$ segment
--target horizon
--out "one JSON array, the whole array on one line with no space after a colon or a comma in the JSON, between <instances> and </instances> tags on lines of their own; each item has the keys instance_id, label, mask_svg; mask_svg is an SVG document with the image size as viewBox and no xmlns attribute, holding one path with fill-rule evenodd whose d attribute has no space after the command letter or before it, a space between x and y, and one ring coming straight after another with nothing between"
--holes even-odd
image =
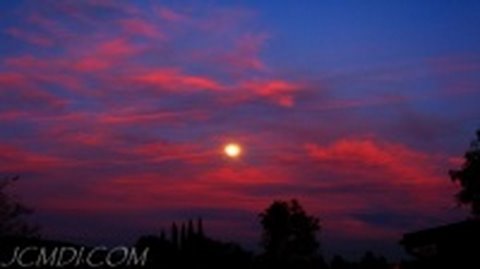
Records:
<instances>
[{"instance_id":1,"label":"horizon","mask_svg":"<svg viewBox=\"0 0 480 269\"><path fill-rule=\"evenodd\" d=\"M480 16L480 1L420 3L414 1L361 3L349 0L343 3L307 1L296 5L292 2L224 1L141 1L4 1L0 2L0 148L4 154L0 159L0 175L21 175L12 191L36 211L30 219L40 225L46 238L70 240L90 244L131 243L141 235L158 232L172 222L203 217L207 234L217 239L234 241L251 250L257 250L261 231L257 215L275 200L298 199L308 213L320 218L323 228L319 238L325 253L359 257L368 249L396 260L406 256L398 242L405 233L467 219L469 210L458 208L454 196L460 187L449 179L448 170L461 168L463 156L480 125Z\"/></svg>"}]
</instances>

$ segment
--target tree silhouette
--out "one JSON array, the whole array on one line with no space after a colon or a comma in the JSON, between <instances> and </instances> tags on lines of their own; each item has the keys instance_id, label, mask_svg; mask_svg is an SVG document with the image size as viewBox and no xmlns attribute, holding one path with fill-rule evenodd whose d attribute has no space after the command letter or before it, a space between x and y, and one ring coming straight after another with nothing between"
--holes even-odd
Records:
<instances>
[{"instance_id":1,"label":"tree silhouette","mask_svg":"<svg viewBox=\"0 0 480 269\"><path fill-rule=\"evenodd\" d=\"M199 237L203 237L204 235L203 224L203 220L202 218L198 218L197 221L197 229Z\"/></svg>"},{"instance_id":2,"label":"tree silhouette","mask_svg":"<svg viewBox=\"0 0 480 269\"><path fill-rule=\"evenodd\" d=\"M16 176L14 177L7 177L0 180L0 236L22 236L31 237L38 236L38 227L27 223L23 217L32 213L33 211L18 201L14 196L7 192L8 186L13 182L17 181L20 177Z\"/></svg>"},{"instance_id":3,"label":"tree silhouette","mask_svg":"<svg viewBox=\"0 0 480 269\"><path fill-rule=\"evenodd\" d=\"M178 248L179 244L179 241L178 228L175 222L173 222L171 228L171 240L175 248Z\"/></svg>"},{"instance_id":4,"label":"tree silhouette","mask_svg":"<svg viewBox=\"0 0 480 269\"><path fill-rule=\"evenodd\" d=\"M145 235L140 237L135 245L139 252L149 249L148 259L145 268L185 268L214 269L227 268L238 269L251 268L253 258L253 254L243 249L240 245L233 243L225 243L211 238L204 234L202 221L199 217L196 230L192 219L185 222L173 222L172 226L172 237L166 238L163 231L158 235Z\"/></svg>"},{"instance_id":5,"label":"tree silhouette","mask_svg":"<svg viewBox=\"0 0 480 269\"><path fill-rule=\"evenodd\" d=\"M290 202L280 201L275 201L260 215L263 231L262 244L265 251L264 255L269 264L276 266L278 265L285 266L295 264L295 268L306 267L301 265L312 264L317 257L317 252L319 244L316 238L316 234L320 229L319 219L308 215L296 200L291 200Z\"/></svg>"},{"instance_id":6,"label":"tree silhouette","mask_svg":"<svg viewBox=\"0 0 480 269\"><path fill-rule=\"evenodd\" d=\"M367 251L361 260L359 265L360 269L384 269L389 267L387 260L382 256L376 257L371 251Z\"/></svg>"},{"instance_id":7,"label":"tree silhouette","mask_svg":"<svg viewBox=\"0 0 480 269\"><path fill-rule=\"evenodd\" d=\"M458 181L462 188L456 195L457 200L460 204L471 205L471 212L473 216L480 217L480 128L476 133L476 139L472 141L470 147L464 155L464 162L460 170L450 170L449 173L453 182Z\"/></svg>"},{"instance_id":8,"label":"tree silhouette","mask_svg":"<svg viewBox=\"0 0 480 269\"><path fill-rule=\"evenodd\" d=\"M335 255L332 260L331 263L330 268L333 269L345 269L351 266L350 265L343 257L342 257L338 255Z\"/></svg>"}]
</instances>

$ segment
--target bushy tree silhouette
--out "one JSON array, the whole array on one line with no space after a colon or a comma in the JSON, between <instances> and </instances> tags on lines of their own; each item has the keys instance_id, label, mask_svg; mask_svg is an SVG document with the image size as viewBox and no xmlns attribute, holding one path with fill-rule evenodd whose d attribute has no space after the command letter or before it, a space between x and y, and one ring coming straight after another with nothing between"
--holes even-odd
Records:
<instances>
[{"instance_id":1,"label":"bushy tree silhouette","mask_svg":"<svg viewBox=\"0 0 480 269\"><path fill-rule=\"evenodd\" d=\"M331 263L330 268L333 269L345 269L351 267L349 263L341 256L339 255L335 255L332 260Z\"/></svg>"},{"instance_id":2,"label":"bushy tree silhouette","mask_svg":"<svg viewBox=\"0 0 480 269\"><path fill-rule=\"evenodd\" d=\"M296 268L305 267L311 267L318 257L317 252L319 245L315 234L320 231L320 226L319 219L307 214L297 200L291 200L290 202L280 201L273 202L260 216L263 229L262 245L265 251L264 256L266 261L273 266L286 267L294 265Z\"/></svg>"},{"instance_id":3,"label":"bushy tree silhouette","mask_svg":"<svg viewBox=\"0 0 480 269\"><path fill-rule=\"evenodd\" d=\"M476 217L480 217L480 128L476 133L476 139L472 141L470 147L464 155L464 162L460 170L450 170L449 173L453 182L458 181L461 186L461 190L455 195L459 203L471 206L471 213Z\"/></svg>"},{"instance_id":4,"label":"bushy tree silhouette","mask_svg":"<svg viewBox=\"0 0 480 269\"><path fill-rule=\"evenodd\" d=\"M0 236L17 236L34 237L38 236L38 227L30 224L24 220L24 216L31 214L33 211L18 201L15 196L9 193L7 189L9 185L13 182L17 181L20 177L16 176L14 177L7 177L0 180Z\"/></svg>"}]
</instances>

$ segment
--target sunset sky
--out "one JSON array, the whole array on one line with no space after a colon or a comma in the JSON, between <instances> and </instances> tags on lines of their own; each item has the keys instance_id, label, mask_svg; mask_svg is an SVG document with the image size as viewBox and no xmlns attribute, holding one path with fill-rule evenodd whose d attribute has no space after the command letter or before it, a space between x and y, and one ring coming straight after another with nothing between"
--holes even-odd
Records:
<instances>
[{"instance_id":1,"label":"sunset sky","mask_svg":"<svg viewBox=\"0 0 480 269\"><path fill-rule=\"evenodd\" d=\"M20 174L21 179L12 190L27 204L35 209L33 220L41 225L45 237L94 244L132 243L140 234L154 233L176 221L203 216L208 235L219 239L236 241L255 250L261 237L257 215L274 200L297 198L308 212L319 217L324 225L321 237L325 251L355 254L370 249L395 255L401 253L398 243L403 233L463 219L468 211L457 209L453 196L459 188L448 179L448 169L461 166L462 156L480 123L480 1L308 1L0 1L0 175ZM235 159L225 156L223 146L230 142L242 145L242 154Z\"/></svg>"}]
</instances>

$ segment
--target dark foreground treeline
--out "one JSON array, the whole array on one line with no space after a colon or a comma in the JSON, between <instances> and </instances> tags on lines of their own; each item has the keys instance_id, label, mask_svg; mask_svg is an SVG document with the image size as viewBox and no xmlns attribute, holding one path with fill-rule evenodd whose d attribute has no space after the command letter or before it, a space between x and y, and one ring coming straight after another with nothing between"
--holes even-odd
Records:
<instances>
[{"instance_id":1,"label":"dark foreground treeline","mask_svg":"<svg viewBox=\"0 0 480 269\"><path fill-rule=\"evenodd\" d=\"M242 269L385 269L391 268L408 269L458 268L465 269L479 268L478 249L472 244L480 241L480 220L471 220L405 235L402 243L415 258L395 264L388 261L385 257L367 251L361 259L355 261L349 260L337 255L327 261L322 254L316 235L320 227L315 219L305 213L295 200L288 202L276 201L260 215L263 231L261 241L262 250L257 254L246 250L236 243L226 243L211 238L204 232L202 219L179 224L173 223L166 233L164 229L160 233L142 236L131 246L116 246L108 248L101 246L83 246L79 244L42 239L38 234L23 235L0 235L0 268L144 268L151 269L155 268Z\"/></svg>"},{"instance_id":2,"label":"dark foreground treeline","mask_svg":"<svg viewBox=\"0 0 480 269\"><path fill-rule=\"evenodd\" d=\"M144 236L139 239L136 245L139 249L149 248L152 253L158 253L158 255L152 255L152 258L146 266L150 268L213 268L259 268L280 268L305 269L314 268L325 269L329 268L336 269L381 269L392 268L383 256L376 256L371 252L367 252L363 258L357 262L352 262L345 259L340 256L336 256L329 262L326 261L319 251L308 255L301 255L295 250L279 250L281 255L275 255L267 250L260 254L255 254L245 250L237 244L233 243L223 243L208 237L204 234L203 227L201 219L199 219L194 227L192 220L180 225L181 229L178 229L176 223L172 224L170 235L167 237L163 231L158 235Z\"/></svg>"},{"instance_id":3,"label":"dark foreground treeline","mask_svg":"<svg viewBox=\"0 0 480 269\"><path fill-rule=\"evenodd\" d=\"M76 244L35 238L13 237L0 237L0 268L109 268L178 268L221 269L227 268L238 269L286 268L293 269L308 269L312 268L327 269L382 269L393 268L384 257L375 255L368 251L361 260L355 262L346 260L340 256L336 256L330 261L326 261L320 253L310 257L291 256L279 257L274 258L264 253L260 254L255 254L242 248L238 244L221 242L210 238L197 230L193 232L180 233L171 232L169 236L164 234L141 236L134 245L127 248L135 250L137 254L147 253L145 262L128 260L120 250L107 259L108 253L112 248L96 251L90 262L86 261L88 254L96 247L87 247ZM69 252L61 258L59 251L63 248L76 249L76 258L70 259L73 255ZM13 256L28 248L31 248L25 252L19 261L12 262ZM83 253L83 257L79 256L81 248ZM41 248L44 252L44 257L40 252Z\"/></svg>"},{"instance_id":4,"label":"dark foreground treeline","mask_svg":"<svg viewBox=\"0 0 480 269\"><path fill-rule=\"evenodd\" d=\"M260 254L255 254L245 250L237 244L233 243L223 243L205 236L202 230L196 230L188 229L184 235L177 236L174 227L168 239L163 232L158 236L144 236L139 239L136 245L140 250L149 247L151 252L159 255L153 255L147 264L146 268L209 268L214 269L219 268L246 269L244 268L260 269L264 268L295 269L308 269L312 268L325 269L329 268L336 269L383 269L392 268L384 257L375 255L368 251L363 258L357 262L352 262L345 259L340 256L336 256L330 261L326 261L320 253L308 256L292 255L285 253L281 256L274 257L270 253L264 252ZM187 227L192 227L191 222Z\"/></svg>"}]
</instances>

